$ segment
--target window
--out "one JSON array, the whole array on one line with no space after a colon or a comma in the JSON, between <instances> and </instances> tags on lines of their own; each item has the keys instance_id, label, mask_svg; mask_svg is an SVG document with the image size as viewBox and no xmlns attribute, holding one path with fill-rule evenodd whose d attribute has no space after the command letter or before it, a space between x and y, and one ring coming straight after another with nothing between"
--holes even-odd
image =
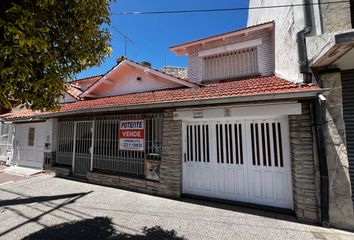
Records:
<instances>
[{"instance_id":1,"label":"window","mask_svg":"<svg viewBox=\"0 0 354 240\"><path fill-rule=\"evenodd\" d=\"M28 146L34 146L35 130L35 128L31 127L30 127L28 131Z\"/></svg>"},{"instance_id":2,"label":"window","mask_svg":"<svg viewBox=\"0 0 354 240\"><path fill-rule=\"evenodd\" d=\"M203 80L218 80L250 75L254 75L258 74L257 53L257 47L245 49L224 53L203 57Z\"/></svg>"}]
</instances>

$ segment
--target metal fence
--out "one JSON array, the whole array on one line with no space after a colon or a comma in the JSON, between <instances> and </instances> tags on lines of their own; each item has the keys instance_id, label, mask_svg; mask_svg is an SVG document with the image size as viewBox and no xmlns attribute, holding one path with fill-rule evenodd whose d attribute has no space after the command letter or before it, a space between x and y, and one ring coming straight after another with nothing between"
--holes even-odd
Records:
<instances>
[{"instance_id":1,"label":"metal fence","mask_svg":"<svg viewBox=\"0 0 354 240\"><path fill-rule=\"evenodd\" d=\"M152 113L150 114L140 114L118 115L102 116L79 118L72 118L60 119L58 123L58 140L57 163L71 165L73 159L75 128L74 129L75 122L82 121L93 121L93 158L93 169L107 170L117 173L122 173L139 176L144 174L144 163L145 159L161 160L162 136L162 127L163 113ZM119 150L119 122L122 120L133 120L136 119L145 119L145 152L135 152ZM81 133L76 133L77 136Z\"/></svg>"},{"instance_id":2,"label":"metal fence","mask_svg":"<svg viewBox=\"0 0 354 240\"><path fill-rule=\"evenodd\" d=\"M58 142L57 155L56 162L61 164L70 165L72 164L73 156L74 135L74 126L75 122L73 121L64 121L58 123Z\"/></svg>"}]
</instances>

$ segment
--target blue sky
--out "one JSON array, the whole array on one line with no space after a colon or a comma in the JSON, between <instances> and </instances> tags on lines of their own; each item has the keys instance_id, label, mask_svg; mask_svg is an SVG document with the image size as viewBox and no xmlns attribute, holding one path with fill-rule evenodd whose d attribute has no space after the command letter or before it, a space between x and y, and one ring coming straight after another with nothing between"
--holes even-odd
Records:
<instances>
[{"instance_id":1,"label":"blue sky","mask_svg":"<svg viewBox=\"0 0 354 240\"><path fill-rule=\"evenodd\" d=\"M141 15L123 15L111 14L111 26L115 27L129 37L134 42L127 45L127 57L137 62L146 61L151 63L154 68L160 68L165 65L174 66L187 66L187 57L183 56L178 57L168 49L169 47L175 45L200 38L241 28L246 26L247 20L247 11L231 11L227 12L197 13L175 14ZM158 11L179 10L202 9L227 8L244 7L248 7L248 0L148 0L118 0L111 5L111 12L124 11ZM111 69L116 63L116 59L124 53L125 44L124 38L110 27L112 38L111 44L113 52L111 56L106 59L102 65L94 67L82 72L76 76L76 79L104 73Z\"/></svg>"}]
</instances>

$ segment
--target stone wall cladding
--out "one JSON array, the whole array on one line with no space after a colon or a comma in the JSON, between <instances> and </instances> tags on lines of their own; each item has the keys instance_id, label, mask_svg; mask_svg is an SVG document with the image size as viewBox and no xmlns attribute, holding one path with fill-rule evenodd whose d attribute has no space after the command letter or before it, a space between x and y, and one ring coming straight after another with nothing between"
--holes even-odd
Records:
<instances>
[{"instance_id":1,"label":"stone wall cladding","mask_svg":"<svg viewBox=\"0 0 354 240\"><path fill-rule=\"evenodd\" d=\"M203 45L193 46L187 49L189 61L188 70L188 76L191 81L198 83L202 81L203 71L203 67L202 58L198 57L198 52L204 50L242 42L260 38L262 38L262 45L257 47L258 59L258 64L259 72L262 76L266 76L274 74L275 63L274 62L274 43L273 35L270 31L265 29L247 35L237 36L231 37L224 40L217 40Z\"/></svg>"},{"instance_id":2,"label":"stone wall cladding","mask_svg":"<svg viewBox=\"0 0 354 240\"><path fill-rule=\"evenodd\" d=\"M166 110L164 113L163 126L162 153L160 167L160 181L153 181L142 179L138 179L114 175L112 175L96 172L90 172L87 174L87 178L90 182L114 187L117 187L129 190L168 197L174 198L178 198L181 196L182 176L182 122L173 120L173 110Z\"/></svg>"},{"instance_id":3,"label":"stone wall cladding","mask_svg":"<svg viewBox=\"0 0 354 240\"><path fill-rule=\"evenodd\" d=\"M71 175L71 167L67 167L51 166L45 166L45 171L50 173L54 173L56 175L54 176L65 177Z\"/></svg>"},{"instance_id":4,"label":"stone wall cladding","mask_svg":"<svg viewBox=\"0 0 354 240\"><path fill-rule=\"evenodd\" d=\"M329 177L329 216L331 225L342 228L354 229L354 218L353 205L351 197L351 186L349 174L349 164L347 155L345 125L343 117L342 92L341 76L339 72L334 72L321 75L322 87L331 89L325 93L327 99L325 106L326 108L325 112L326 124L324 133L326 140L326 152Z\"/></svg>"},{"instance_id":5,"label":"stone wall cladding","mask_svg":"<svg viewBox=\"0 0 354 240\"><path fill-rule=\"evenodd\" d=\"M346 3L330 4L326 4L326 2L331 2L342 1L340 0L321 0L320 10L322 18L322 22L323 30L324 33L331 33L346 30L350 30L352 27L351 20L350 5L349 1Z\"/></svg>"},{"instance_id":6,"label":"stone wall cladding","mask_svg":"<svg viewBox=\"0 0 354 240\"><path fill-rule=\"evenodd\" d=\"M302 102L302 114L289 116L290 145L291 153L291 160L293 189L294 211L299 219L312 222L319 222L319 211L316 187L316 171L319 171L314 167L319 165L315 164L313 146L313 136L312 123L313 121L310 110L310 106L308 102Z\"/></svg>"},{"instance_id":7,"label":"stone wall cladding","mask_svg":"<svg viewBox=\"0 0 354 240\"><path fill-rule=\"evenodd\" d=\"M121 188L123 189L135 191L145 193L164 196L164 189L161 183L142 179L138 179L127 177L96 172L87 172L87 178L89 182L102 185Z\"/></svg>"}]
</instances>

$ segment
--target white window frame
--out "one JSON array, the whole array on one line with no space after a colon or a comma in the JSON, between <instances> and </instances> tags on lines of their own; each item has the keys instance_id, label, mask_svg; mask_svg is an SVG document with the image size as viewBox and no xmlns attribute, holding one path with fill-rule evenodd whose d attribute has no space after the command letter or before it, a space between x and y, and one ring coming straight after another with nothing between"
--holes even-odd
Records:
<instances>
[{"instance_id":1,"label":"white window frame","mask_svg":"<svg viewBox=\"0 0 354 240\"><path fill-rule=\"evenodd\" d=\"M224 46L210 49L204 50L198 52L198 57L204 57L217 54L225 53L233 51L240 50L244 49L258 47L256 46L262 45L262 39L260 38L258 39L256 39L242 42Z\"/></svg>"}]
</instances>

